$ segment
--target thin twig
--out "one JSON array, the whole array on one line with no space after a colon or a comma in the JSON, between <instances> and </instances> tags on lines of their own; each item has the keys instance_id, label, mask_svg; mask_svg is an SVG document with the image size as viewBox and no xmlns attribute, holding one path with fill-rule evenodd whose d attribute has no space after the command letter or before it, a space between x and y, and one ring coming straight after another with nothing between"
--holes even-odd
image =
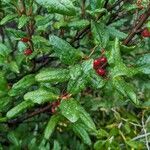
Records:
<instances>
[{"instance_id":1,"label":"thin twig","mask_svg":"<svg viewBox=\"0 0 150 150\"><path fill-rule=\"evenodd\" d=\"M28 114L24 117L13 119L6 122L4 123L12 124L16 124L24 122L23 121L33 117L37 115L45 112L51 108L51 104L46 105L45 107L41 108L39 108Z\"/></svg>"}]
</instances>

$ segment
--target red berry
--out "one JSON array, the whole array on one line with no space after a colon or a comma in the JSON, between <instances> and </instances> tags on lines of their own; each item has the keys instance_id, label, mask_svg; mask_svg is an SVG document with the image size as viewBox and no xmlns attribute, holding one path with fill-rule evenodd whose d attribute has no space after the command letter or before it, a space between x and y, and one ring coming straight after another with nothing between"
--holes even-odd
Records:
<instances>
[{"instance_id":1,"label":"red berry","mask_svg":"<svg viewBox=\"0 0 150 150\"><path fill-rule=\"evenodd\" d=\"M20 41L25 42L23 43L27 43L29 40L29 38L25 37L23 39L22 37Z\"/></svg>"},{"instance_id":2,"label":"red berry","mask_svg":"<svg viewBox=\"0 0 150 150\"><path fill-rule=\"evenodd\" d=\"M97 74L101 76L105 76L106 75L106 71L104 69L100 68L96 70Z\"/></svg>"},{"instance_id":3,"label":"red berry","mask_svg":"<svg viewBox=\"0 0 150 150\"><path fill-rule=\"evenodd\" d=\"M144 37L150 37L150 30L149 32L148 28L146 28L142 31L141 35Z\"/></svg>"},{"instance_id":4,"label":"red berry","mask_svg":"<svg viewBox=\"0 0 150 150\"><path fill-rule=\"evenodd\" d=\"M95 60L94 60L93 64L93 68L96 69L103 65L107 63L107 58L106 57L102 57L100 58L99 58Z\"/></svg>"},{"instance_id":5,"label":"red berry","mask_svg":"<svg viewBox=\"0 0 150 150\"><path fill-rule=\"evenodd\" d=\"M25 53L23 54L27 56L32 54L32 50L31 49L27 49L23 52Z\"/></svg>"},{"instance_id":6,"label":"red berry","mask_svg":"<svg viewBox=\"0 0 150 150\"><path fill-rule=\"evenodd\" d=\"M100 59L95 59L97 60L94 60L93 64L93 68L96 69L100 66L101 62Z\"/></svg>"},{"instance_id":7,"label":"red berry","mask_svg":"<svg viewBox=\"0 0 150 150\"><path fill-rule=\"evenodd\" d=\"M101 57L100 60L101 64L107 63L107 58L105 57Z\"/></svg>"}]
</instances>

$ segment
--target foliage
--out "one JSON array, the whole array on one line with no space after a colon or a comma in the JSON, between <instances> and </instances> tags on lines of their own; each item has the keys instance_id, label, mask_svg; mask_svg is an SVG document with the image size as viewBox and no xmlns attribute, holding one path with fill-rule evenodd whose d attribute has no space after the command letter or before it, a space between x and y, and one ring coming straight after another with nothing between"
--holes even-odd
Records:
<instances>
[{"instance_id":1,"label":"foliage","mask_svg":"<svg viewBox=\"0 0 150 150\"><path fill-rule=\"evenodd\" d=\"M8 149L13 150L25 149L34 150L89 150L116 150L133 149L142 150L149 149L150 137L150 86L149 82L150 76L150 22L149 18L150 14L150 0L53 0L2 0L0 3L0 150Z\"/></svg>"}]
</instances>

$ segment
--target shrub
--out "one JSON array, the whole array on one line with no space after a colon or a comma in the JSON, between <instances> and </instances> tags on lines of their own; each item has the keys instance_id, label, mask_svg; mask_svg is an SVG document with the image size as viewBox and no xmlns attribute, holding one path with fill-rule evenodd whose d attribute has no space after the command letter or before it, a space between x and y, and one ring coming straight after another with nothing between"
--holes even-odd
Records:
<instances>
[{"instance_id":1,"label":"shrub","mask_svg":"<svg viewBox=\"0 0 150 150\"><path fill-rule=\"evenodd\" d=\"M87 150L91 149L100 150L112 150L135 149L142 150L149 149L150 121L149 115L150 101L149 85L150 73L150 23L149 19L150 11L150 0L144 0L59 0L4 0L0 2L0 103L0 149L26 149L33 150L37 149L42 150Z\"/></svg>"}]
</instances>

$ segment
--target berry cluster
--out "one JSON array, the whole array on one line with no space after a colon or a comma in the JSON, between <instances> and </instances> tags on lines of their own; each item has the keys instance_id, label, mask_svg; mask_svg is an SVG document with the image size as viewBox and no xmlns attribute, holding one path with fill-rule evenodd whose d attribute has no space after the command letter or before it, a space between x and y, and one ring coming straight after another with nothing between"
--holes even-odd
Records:
<instances>
[{"instance_id":1,"label":"berry cluster","mask_svg":"<svg viewBox=\"0 0 150 150\"><path fill-rule=\"evenodd\" d=\"M24 55L28 56L32 54L33 51L29 48L28 48L24 51ZM27 37L23 37L25 38L21 38L20 41L24 42L22 43L26 43L30 42L30 39Z\"/></svg>"},{"instance_id":2,"label":"berry cluster","mask_svg":"<svg viewBox=\"0 0 150 150\"><path fill-rule=\"evenodd\" d=\"M93 64L93 68L96 70L97 74L103 77L106 76L106 72L105 68L107 64L107 58L103 56L99 58L94 60Z\"/></svg>"},{"instance_id":3,"label":"berry cluster","mask_svg":"<svg viewBox=\"0 0 150 150\"><path fill-rule=\"evenodd\" d=\"M150 32L148 28L143 28L145 29L141 32L141 36L146 37L150 37Z\"/></svg>"}]
</instances>

